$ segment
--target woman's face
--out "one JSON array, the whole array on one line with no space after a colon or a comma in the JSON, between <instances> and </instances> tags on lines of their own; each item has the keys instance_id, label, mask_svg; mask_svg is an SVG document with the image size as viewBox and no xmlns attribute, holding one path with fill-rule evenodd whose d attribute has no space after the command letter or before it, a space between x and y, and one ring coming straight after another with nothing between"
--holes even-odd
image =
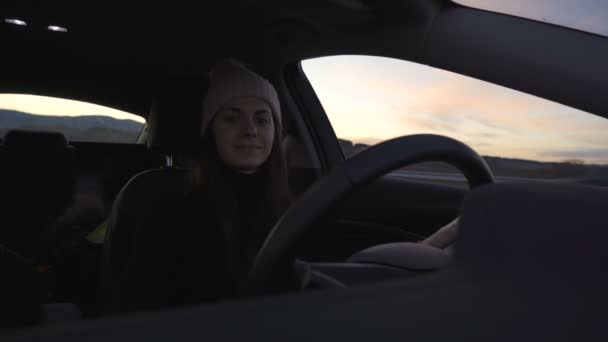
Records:
<instances>
[{"instance_id":1,"label":"woman's face","mask_svg":"<svg viewBox=\"0 0 608 342\"><path fill-rule=\"evenodd\" d=\"M275 134L275 126L270 106L264 101L255 97L239 97L232 99L224 105L216 115L212 125L212 130L216 145L217 152L221 160L229 167L236 171L244 173L253 173L267 160L271 153Z\"/></svg>"}]
</instances>

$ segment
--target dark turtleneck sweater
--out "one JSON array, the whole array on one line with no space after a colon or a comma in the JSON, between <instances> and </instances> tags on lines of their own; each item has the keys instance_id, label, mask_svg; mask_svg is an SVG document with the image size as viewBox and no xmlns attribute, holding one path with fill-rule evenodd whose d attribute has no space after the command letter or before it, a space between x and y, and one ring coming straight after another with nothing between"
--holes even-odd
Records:
<instances>
[{"instance_id":1,"label":"dark turtleneck sweater","mask_svg":"<svg viewBox=\"0 0 608 342\"><path fill-rule=\"evenodd\" d=\"M237 275L244 275L249 269L260 247L276 219L270 212L271 209L264 195L263 186L266 184L259 174L245 174L226 169L224 173L229 186L235 195L234 201L234 210L237 215L231 215L232 221L228 227L224 226L220 228L225 235L226 242L229 249L229 255L233 258L231 261L233 270ZM211 207L217 215L220 209Z\"/></svg>"},{"instance_id":2,"label":"dark turtleneck sweater","mask_svg":"<svg viewBox=\"0 0 608 342\"><path fill-rule=\"evenodd\" d=\"M150 212L136 232L136 246L128 261L127 272L123 278L124 292L121 296L121 311L134 311L163 308L184 305L192 305L227 298L235 295L238 282L245 276L272 223L272 215L266 219L260 209L264 203L260 188L263 183L257 174L248 175L226 170L226 179L236 195L234 202L238 214L231 218L232 223L228 227L220 222L218 205L202 191L193 192L169 206Z\"/></svg>"}]
</instances>

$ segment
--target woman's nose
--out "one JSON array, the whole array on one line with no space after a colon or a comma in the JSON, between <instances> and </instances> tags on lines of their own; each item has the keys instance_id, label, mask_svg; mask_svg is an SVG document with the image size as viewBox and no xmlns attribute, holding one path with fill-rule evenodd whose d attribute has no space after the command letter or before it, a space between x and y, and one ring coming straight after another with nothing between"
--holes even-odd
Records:
<instances>
[{"instance_id":1,"label":"woman's nose","mask_svg":"<svg viewBox=\"0 0 608 342\"><path fill-rule=\"evenodd\" d=\"M257 134L257 127L252 119L248 118L246 118L243 123L243 127L242 127L244 134L248 135L249 136L256 136Z\"/></svg>"}]
</instances>

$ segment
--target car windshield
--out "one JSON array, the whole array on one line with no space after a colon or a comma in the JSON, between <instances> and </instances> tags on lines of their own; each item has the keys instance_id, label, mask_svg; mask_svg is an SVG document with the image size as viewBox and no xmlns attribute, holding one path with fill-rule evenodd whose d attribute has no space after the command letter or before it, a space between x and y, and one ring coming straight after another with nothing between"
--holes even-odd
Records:
<instances>
[{"instance_id":1,"label":"car windshield","mask_svg":"<svg viewBox=\"0 0 608 342\"><path fill-rule=\"evenodd\" d=\"M513 0L506 1L501 0L452 0L459 4L471 7L540 21L575 29L604 36L608 36L608 1L604 0Z\"/></svg>"},{"instance_id":2,"label":"car windshield","mask_svg":"<svg viewBox=\"0 0 608 342\"><path fill-rule=\"evenodd\" d=\"M9 130L18 129L48 131L55 131L63 133L69 141L92 142L128 143L136 143L144 125L145 119L136 115L118 110L94 104L66 99L42 96L22 94L0 94L0 140Z\"/></svg>"}]
</instances>

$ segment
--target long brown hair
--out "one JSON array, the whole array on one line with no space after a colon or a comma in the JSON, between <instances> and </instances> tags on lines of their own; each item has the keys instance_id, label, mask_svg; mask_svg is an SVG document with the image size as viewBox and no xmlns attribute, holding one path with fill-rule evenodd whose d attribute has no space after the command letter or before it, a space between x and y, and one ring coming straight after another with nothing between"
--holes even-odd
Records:
<instances>
[{"instance_id":1,"label":"long brown hair","mask_svg":"<svg viewBox=\"0 0 608 342\"><path fill-rule=\"evenodd\" d=\"M253 208L247 208L256 214L253 222L249 222L247 227L238 227L238 219L242 213L237 206L238 193L239 189L234 188L227 178L228 168L220 158L217 151L215 141L210 124L202 138L198 157L192 161L191 174L192 190L200 193L206 205L211 205L213 210L230 247L237 248L234 244L236 239L243 236L243 229L255 230L252 233L258 237L256 242L260 244L290 203L291 197L288 187L288 179L286 161L282 145L282 128L275 122L274 140L271 152L268 158L256 172L260 183L255 185L257 199Z\"/></svg>"}]
</instances>

